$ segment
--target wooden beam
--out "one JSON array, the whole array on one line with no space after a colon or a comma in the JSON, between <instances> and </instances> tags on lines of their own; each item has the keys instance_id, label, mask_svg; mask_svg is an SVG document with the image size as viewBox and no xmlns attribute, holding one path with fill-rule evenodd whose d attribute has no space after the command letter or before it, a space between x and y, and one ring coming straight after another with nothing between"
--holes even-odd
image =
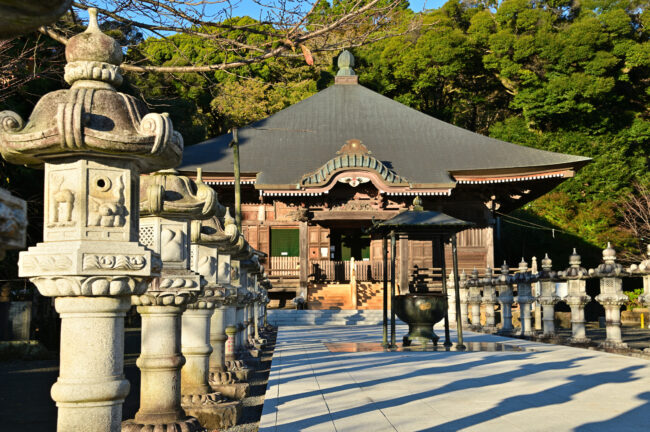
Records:
<instances>
[{"instance_id":1,"label":"wooden beam","mask_svg":"<svg viewBox=\"0 0 650 432\"><path fill-rule=\"evenodd\" d=\"M300 293L307 301L307 285L309 270L309 248L308 227L308 223L302 220L299 224L299 256L300 260L299 279L299 287Z\"/></svg>"}]
</instances>

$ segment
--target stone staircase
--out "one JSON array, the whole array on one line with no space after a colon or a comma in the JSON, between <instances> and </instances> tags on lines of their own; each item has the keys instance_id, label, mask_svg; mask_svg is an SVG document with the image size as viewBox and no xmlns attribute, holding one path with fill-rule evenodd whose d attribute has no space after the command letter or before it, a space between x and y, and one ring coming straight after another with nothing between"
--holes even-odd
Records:
<instances>
[{"instance_id":1,"label":"stone staircase","mask_svg":"<svg viewBox=\"0 0 650 432\"><path fill-rule=\"evenodd\" d=\"M324 326L331 325L381 325L383 314L382 310L269 310L267 319L270 324L277 326L291 326L314 325ZM397 324L403 324L398 318Z\"/></svg>"}]
</instances>

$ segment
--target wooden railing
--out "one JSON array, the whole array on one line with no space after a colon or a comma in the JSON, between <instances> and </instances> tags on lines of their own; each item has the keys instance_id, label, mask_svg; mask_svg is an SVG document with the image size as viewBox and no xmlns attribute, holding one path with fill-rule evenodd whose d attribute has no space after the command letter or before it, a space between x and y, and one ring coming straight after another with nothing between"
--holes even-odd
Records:
<instances>
[{"instance_id":1,"label":"wooden railing","mask_svg":"<svg viewBox=\"0 0 650 432\"><path fill-rule=\"evenodd\" d=\"M270 257L270 266L268 270L269 276L273 277L292 278L299 278L299 265L300 257Z\"/></svg>"},{"instance_id":2,"label":"wooden railing","mask_svg":"<svg viewBox=\"0 0 650 432\"><path fill-rule=\"evenodd\" d=\"M310 267L308 274L310 280L319 281L329 281L346 282L350 280L351 276L351 261L315 260L309 260ZM268 272L271 277L294 278L299 278L299 257L271 257ZM354 265L356 278L359 281L383 281L383 263L380 259L371 261L355 261ZM388 276L390 279L390 264L389 262Z\"/></svg>"}]
</instances>

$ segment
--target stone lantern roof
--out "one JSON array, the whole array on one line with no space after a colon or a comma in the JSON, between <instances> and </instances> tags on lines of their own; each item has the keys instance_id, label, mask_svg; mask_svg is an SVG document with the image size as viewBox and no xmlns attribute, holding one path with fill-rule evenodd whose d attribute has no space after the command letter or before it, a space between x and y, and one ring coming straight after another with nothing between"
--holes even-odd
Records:
<instances>
[{"instance_id":1,"label":"stone lantern roof","mask_svg":"<svg viewBox=\"0 0 650 432\"><path fill-rule=\"evenodd\" d=\"M180 134L173 129L172 123L167 114L149 113L144 103L131 96L115 91L122 82L119 66L123 60L122 48L115 40L101 32L98 26L96 9L89 9L90 19L86 31L71 38L66 48L65 80L72 85L70 89L51 92L41 97L27 123L17 114L7 111L0 112L0 151L5 159L12 163L40 167L43 163L71 155L92 153L93 157L105 157L129 159L135 162L141 172L149 172L176 165L182 160L183 140Z\"/></svg>"}]
</instances>

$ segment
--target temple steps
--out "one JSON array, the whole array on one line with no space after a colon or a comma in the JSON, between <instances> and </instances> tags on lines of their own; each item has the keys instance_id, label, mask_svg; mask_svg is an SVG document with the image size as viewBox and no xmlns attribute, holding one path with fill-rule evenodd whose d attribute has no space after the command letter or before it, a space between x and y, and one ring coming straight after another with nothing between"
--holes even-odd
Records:
<instances>
[{"instance_id":1,"label":"temple steps","mask_svg":"<svg viewBox=\"0 0 650 432\"><path fill-rule=\"evenodd\" d=\"M268 315L267 319L270 324L277 326L321 325L377 325L382 323L383 314L383 310L268 310ZM397 324L403 324L398 318Z\"/></svg>"}]
</instances>

